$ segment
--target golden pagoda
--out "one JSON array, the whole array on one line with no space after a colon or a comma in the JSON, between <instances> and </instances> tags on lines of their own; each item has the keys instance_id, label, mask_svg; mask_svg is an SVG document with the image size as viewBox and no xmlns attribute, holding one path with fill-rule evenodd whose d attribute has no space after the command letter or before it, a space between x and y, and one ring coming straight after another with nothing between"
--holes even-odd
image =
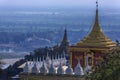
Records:
<instances>
[{"instance_id":1,"label":"golden pagoda","mask_svg":"<svg viewBox=\"0 0 120 80\"><path fill-rule=\"evenodd\" d=\"M104 56L105 56L105 54L112 50L116 45L116 43L115 43L103 33L102 29L100 25L98 17L99 17L98 12L98 2L96 2L96 11L95 22L91 32L89 33L90 34L78 43L76 44L78 45L72 46L70 48L70 52L71 50L70 56L70 60L73 67L76 65L78 57L80 59L82 63L81 63L84 68L86 65L87 60L89 63L89 65L93 66L98 63L100 59Z\"/></svg>"},{"instance_id":2,"label":"golden pagoda","mask_svg":"<svg viewBox=\"0 0 120 80\"><path fill-rule=\"evenodd\" d=\"M92 31L91 30L90 34L77 44L77 46L81 46L86 47L90 46L91 47L112 47L117 45L115 43L111 41L112 40L108 38L103 32L100 26L99 20L98 17L98 6L97 4L96 14L95 21Z\"/></svg>"}]
</instances>

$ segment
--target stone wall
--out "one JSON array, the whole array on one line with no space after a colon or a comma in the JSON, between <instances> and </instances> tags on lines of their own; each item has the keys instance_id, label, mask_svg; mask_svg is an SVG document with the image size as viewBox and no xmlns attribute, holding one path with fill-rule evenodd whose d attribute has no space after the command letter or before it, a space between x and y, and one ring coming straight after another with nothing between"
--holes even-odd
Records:
<instances>
[{"instance_id":1,"label":"stone wall","mask_svg":"<svg viewBox=\"0 0 120 80\"><path fill-rule=\"evenodd\" d=\"M84 76L80 76L68 75L48 75L34 74L21 74L20 76L21 80L85 80Z\"/></svg>"}]
</instances>

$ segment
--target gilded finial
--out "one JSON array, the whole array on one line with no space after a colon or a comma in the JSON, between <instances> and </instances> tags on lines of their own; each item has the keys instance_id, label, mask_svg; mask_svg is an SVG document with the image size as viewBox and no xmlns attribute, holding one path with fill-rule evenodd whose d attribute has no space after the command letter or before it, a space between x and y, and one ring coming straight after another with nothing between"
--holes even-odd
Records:
<instances>
[{"instance_id":1,"label":"gilded finial","mask_svg":"<svg viewBox=\"0 0 120 80\"><path fill-rule=\"evenodd\" d=\"M98 0L96 2L96 22L98 22L99 24L98 19Z\"/></svg>"},{"instance_id":2,"label":"gilded finial","mask_svg":"<svg viewBox=\"0 0 120 80\"><path fill-rule=\"evenodd\" d=\"M96 2L96 7L98 10L98 0Z\"/></svg>"}]
</instances>

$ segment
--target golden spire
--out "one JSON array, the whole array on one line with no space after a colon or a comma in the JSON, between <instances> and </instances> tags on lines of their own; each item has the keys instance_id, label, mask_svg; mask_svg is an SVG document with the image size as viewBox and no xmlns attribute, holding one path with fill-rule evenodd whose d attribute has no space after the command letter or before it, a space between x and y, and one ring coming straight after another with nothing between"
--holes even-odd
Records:
<instances>
[{"instance_id":1,"label":"golden spire","mask_svg":"<svg viewBox=\"0 0 120 80\"><path fill-rule=\"evenodd\" d=\"M96 1L96 21L98 21L98 1Z\"/></svg>"},{"instance_id":2,"label":"golden spire","mask_svg":"<svg viewBox=\"0 0 120 80\"><path fill-rule=\"evenodd\" d=\"M111 41L112 40L108 38L103 32L100 26L99 20L98 9L98 1L96 1L96 11L95 22L91 32L90 33L90 34L77 44L77 46L88 47L112 47L117 45L115 43Z\"/></svg>"},{"instance_id":3,"label":"golden spire","mask_svg":"<svg viewBox=\"0 0 120 80\"><path fill-rule=\"evenodd\" d=\"M102 31L102 30L99 23L98 10L98 1L96 1L96 14L94 28L93 26L93 31Z\"/></svg>"}]
</instances>

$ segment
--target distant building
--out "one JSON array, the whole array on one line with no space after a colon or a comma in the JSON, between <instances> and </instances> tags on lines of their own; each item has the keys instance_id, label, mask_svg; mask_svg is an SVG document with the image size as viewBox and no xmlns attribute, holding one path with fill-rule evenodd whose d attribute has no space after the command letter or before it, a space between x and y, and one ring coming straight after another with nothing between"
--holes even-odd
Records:
<instances>
[{"instance_id":1,"label":"distant building","mask_svg":"<svg viewBox=\"0 0 120 80\"><path fill-rule=\"evenodd\" d=\"M70 52L69 45L70 47L69 42L69 40L67 36L67 30L65 28L64 35L63 39L60 45L60 51L63 51L67 54L71 53Z\"/></svg>"},{"instance_id":2,"label":"distant building","mask_svg":"<svg viewBox=\"0 0 120 80\"><path fill-rule=\"evenodd\" d=\"M63 38L60 44L60 45L53 46L55 47L53 48L55 51L56 52L60 53L59 54L63 52L64 52L67 59L67 60L70 59L70 54L69 56L70 52L70 46L69 48L70 44L69 46L69 40L67 36L67 29L65 29Z\"/></svg>"}]
</instances>

